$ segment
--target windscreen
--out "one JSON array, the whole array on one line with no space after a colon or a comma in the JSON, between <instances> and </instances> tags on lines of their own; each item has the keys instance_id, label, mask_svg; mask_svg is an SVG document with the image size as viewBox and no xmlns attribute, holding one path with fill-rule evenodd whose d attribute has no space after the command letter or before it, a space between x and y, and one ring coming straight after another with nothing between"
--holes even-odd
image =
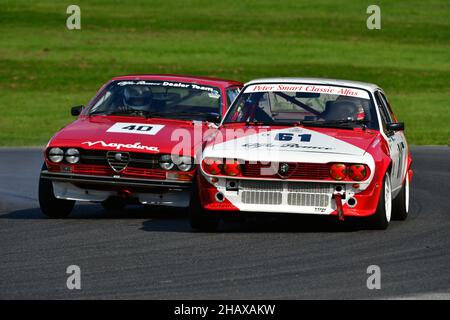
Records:
<instances>
[{"instance_id":1,"label":"windscreen","mask_svg":"<svg viewBox=\"0 0 450 320\"><path fill-rule=\"evenodd\" d=\"M289 124L300 123L314 125L340 124L345 125L353 124L366 126L374 129L378 128L376 113L371 97L366 90L336 86L303 84L260 84L247 86L232 106L223 123L238 122L257 122L267 124Z\"/></svg>"},{"instance_id":2,"label":"windscreen","mask_svg":"<svg viewBox=\"0 0 450 320\"><path fill-rule=\"evenodd\" d=\"M221 98L220 89L216 87L190 83L163 81L117 81L110 84L102 93L88 112L92 115L98 114L109 115L128 115L160 117L180 119L199 120L205 120L208 114L220 114L221 106Z\"/></svg>"}]
</instances>

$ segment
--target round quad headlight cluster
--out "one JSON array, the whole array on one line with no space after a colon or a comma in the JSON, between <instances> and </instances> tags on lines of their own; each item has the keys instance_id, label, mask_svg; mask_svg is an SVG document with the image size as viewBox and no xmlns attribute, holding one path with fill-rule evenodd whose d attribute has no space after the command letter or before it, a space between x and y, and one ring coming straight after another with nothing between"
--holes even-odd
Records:
<instances>
[{"instance_id":1,"label":"round quad headlight cluster","mask_svg":"<svg viewBox=\"0 0 450 320\"><path fill-rule=\"evenodd\" d=\"M58 148L53 148L49 150L48 156L51 161L55 163L58 163L62 161L64 157L64 152L62 149Z\"/></svg>"},{"instance_id":2,"label":"round quad headlight cluster","mask_svg":"<svg viewBox=\"0 0 450 320\"><path fill-rule=\"evenodd\" d=\"M80 153L77 149L73 148L70 148L65 151L61 148L55 147L56 148L51 148L48 153L48 156L49 160L55 163L59 163L63 161L65 159L67 163L72 164L78 163L80 159Z\"/></svg>"},{"instance_id":3,"label":"round quad headlight cluster","mask_svg":"<svg viewBox=\"0 0 450 320\"><path fill-rule=\"evenodd\" d=\"M161 168L165 170L171 170L175 168L175 165L177 169L181 171L186 172L191 170L193 166L192 159L191 157L185 156L180 157L176 156L172 157L171 155L161 155L159 163Z\"/></svg>"},{"instance_id":4,"label":"round quad headlight cluster","mask_svg":"<svg viewBox=\"0 0 450 320\"><path fill-rule=\"evenodd\" d=\"M192 169L192 161L191 157L185 156L181 156L183 157L178 157L177 161L177 166L179 170L186 172Z\"/></svg>"},{"instance_id":5,"label":"round quad headlight cluster","mask_svg":"<svg viewBox=\"0 0 450 320\"><path fill-rule=\"evenodd\" d=\"M68 163L73 164L78 163L80 159L80 153L77 149L73 148L69 148L65 153L65 159Z\"/></svg>"},{"instance_id":6,"label":"round quad headlight cluster","mask_svg":"<svg viewBox=\"0 0 450 320\"><path fill-rule=\"evenodd\" d=\"M169 155L163 155L160 157L160 161L159 163L161 168L165 170L172 170L175 165L172 160L171 156Z\"/></svg>"}]
</instances>

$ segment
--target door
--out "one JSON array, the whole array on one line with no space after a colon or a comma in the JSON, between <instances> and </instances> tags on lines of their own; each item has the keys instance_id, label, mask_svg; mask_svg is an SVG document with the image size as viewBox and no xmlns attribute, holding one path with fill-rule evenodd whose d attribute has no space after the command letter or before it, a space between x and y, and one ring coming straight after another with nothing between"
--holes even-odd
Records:
<instances>
[{"instance_id":1,"label":"door","mask_svg":"<svg viewBox=\"0 0 450 320\"><path fill-rule=\"evenodd\" d=\"M405 169L407 158L407 148L404 135L402 131L392 131L387 129L387 124L396 122L396 118L393 114L385 96L381 91L377 91L375 94L380 113L382 122L382 130L387 138L392 162L391 175L391 180L393 195L395 197L402 185Z\"/></svg>"}]
</instances>

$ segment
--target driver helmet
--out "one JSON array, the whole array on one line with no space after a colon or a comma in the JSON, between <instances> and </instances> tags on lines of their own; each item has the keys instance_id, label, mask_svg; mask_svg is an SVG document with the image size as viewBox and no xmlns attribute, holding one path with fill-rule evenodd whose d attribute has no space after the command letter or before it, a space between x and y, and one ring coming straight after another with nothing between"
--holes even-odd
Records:
<instances>
[{"instance_id":1,"label":"driver helmet","mask_svg":"<svg viewBox=\"0 0 450 320\"><path fill-rule=\"evenodd\" d=\"M136 110L148 110L151 100L152 93L150 88L147 86L132 85L134 86L126 86L124 89L123 98L123 102L125 106L132 108Z\"/></svg>"},{"instance_id":2,"label":"driver helmet","mask_svg":"<svg viewBox=\"0 0 450 320\"><path fill-rule=\"evenodd\" d=\"M365 111L360 98L352 97L340 97L335 101L337 102L341 102L345 104L346 102L351 104L353 106L347 110L348 114L347 116L349 119L356 120L365 120L366 116Z\"/></svg>"}]
</instances>

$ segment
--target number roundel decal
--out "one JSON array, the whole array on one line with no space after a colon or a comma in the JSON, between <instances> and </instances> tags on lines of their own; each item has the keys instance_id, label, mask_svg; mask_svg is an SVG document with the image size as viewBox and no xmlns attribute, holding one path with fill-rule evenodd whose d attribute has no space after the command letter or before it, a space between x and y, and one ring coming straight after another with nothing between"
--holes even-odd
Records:
<instances>
[{"instance_id":1,"label":"number roundel decal","mask_svg":"<svg viewBox=\"0 0 450 320\"><path fill-rule=\"evenodd\" d=\"M116 123L107 130L107 132L120 133L139 134L152 135L156 135L164 126L165 125L155 124L132 123L127 123L119 122L117 123Z\"/></svg>"}]
</instances>

